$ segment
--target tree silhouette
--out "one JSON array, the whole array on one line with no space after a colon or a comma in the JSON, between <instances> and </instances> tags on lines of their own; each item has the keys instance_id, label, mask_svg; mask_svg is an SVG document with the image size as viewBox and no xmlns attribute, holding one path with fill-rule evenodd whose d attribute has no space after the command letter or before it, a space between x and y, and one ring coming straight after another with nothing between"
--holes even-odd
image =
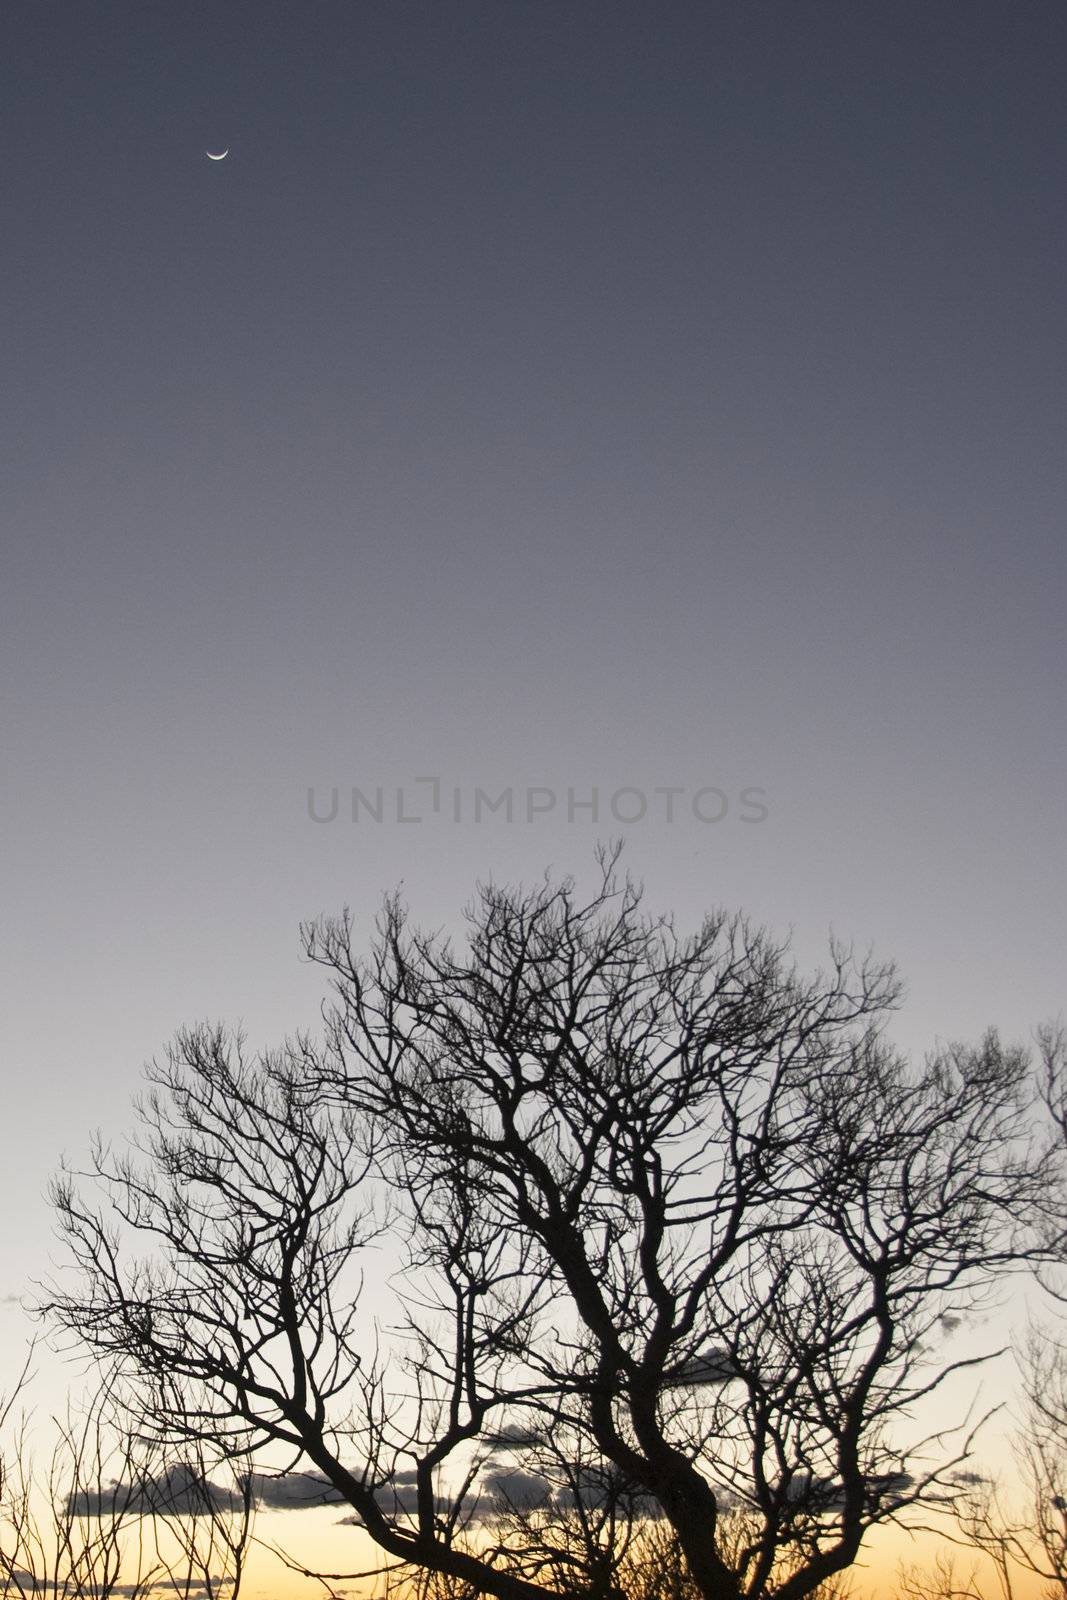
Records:
<instances>
[{"instance_id":1,"label":"tree silhouette","mask_svg":"<svg viewBox=\"0 0 1067 1600\"><path fill-rule=\"evenodd\" d=\"M959 1510L963 1536L990 1558L1004 1600L1014 1600L1021 1580L1029 1588L1034 1578L1041 1580L1044 1600L1063 1600L1067 1595L1067 1339L1062 1318L1067 1296L1063 1269L1067 1261L1067 1227L1062 1216L1051 1218L1044 1269L1039 1274L1045 1294L1059 1315L1032 1320L1017 1355L1022 1382L1022 1410L1013 1435L1014 1486L983 1476L968 1492ZM1051 1025L1038 1030L1040 1093L1061 1150L1067 1150L1067 1035L1062 1025Z\"/></svg>"},{"instance_id":2,"label":"tree silhouette","mask_svg":"<svg viewBox=\"0 0 1067 1600\"><path fill-rule=\"evenodd\" d=\"M109 1374L80 1406L68 1401L64 1414L52 1418L43 1455L35 1455L31 1411L16 1409L28 1390L29 1360L11 1396L0 1404L0 1596L31 1600L143 1600L167 1591L178 1600L238 1600L252 1526L252 1476L230 1463L229 1483L210 1480L227 1464L210 1460L204 1448L185 1448L180 1459L167 1460L150 1441L135 1437L119 1384Z\"/></svg>"},{"instance_id":3,"label":"tree silhouette","mask_svg":"<svg viewBox=\"0 0 1067 1600\"><path fill-rule=\"evenodd\" d=\"M923 1399L976 1357L947 1359L940 1329L1042 1249L1037 1225L1056 1203L1054 1156L1032 1136L1029 1060L989 1034L975 1047L949 1046L913 1069L885 1039L884 1023L900 992L892 968L834 945L826 972L803 978L782 946L738 916L712 914L691 937L643 911L640 891L604 852L597 891L583 900L572 881L478 889L463 946L412 928L398 898L387 901L367 956L357 953L350 916L306 926L303 946L332 980L323 1041L301 1036L253 1058L220 1028L188 1029L150 1073L138 1149L120 1157L97 1145L90 1182L67 1174L55 1187L60 1216L83 1277L52 1303L63 1324L139 1381L146 1419L165 1442L199 1438L235 1451L282 1450L366 1529L392 1573L423 1572L501 1600L621 1592L625 1559L596 1517L561 1555L564 1512L626 1503L627 1514L671 1529L694 1593L715 1600L770 1596L799 1600L850 1566L868 1529L920 1506L949 1506L970 1439L915 1431Z\"/></svg>"}]
</instances>

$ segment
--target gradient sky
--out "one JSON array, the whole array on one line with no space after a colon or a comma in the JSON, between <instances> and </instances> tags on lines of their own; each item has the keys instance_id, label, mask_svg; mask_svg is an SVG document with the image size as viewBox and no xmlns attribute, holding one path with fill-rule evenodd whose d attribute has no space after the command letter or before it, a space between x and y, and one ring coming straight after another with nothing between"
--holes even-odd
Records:
<instances>
[{"instance_id":1,"label":"gradient sky","mask_svg":"<svg viewBox=\"0 0 1067 1600\"><path fill-rule=\"evenodd\" d=\"M1063 1008L1064 117L1067 11L1061 4L633 3L629 0L345 0L119 4L10 0L0 14L3 300L2 671L4 1082L0 1297L21 1295L52 1249L44 1182L63 1151L77 1159L94 1124L119 1132L143 1062L183 1021L241 1018L257 1042L314 1020L322 981L298 961L297 921L350 903L366 919L397 879L424 920L452 921L478 876L589 868L596 838L622 832L652 902L691 922L710 904L743 905L817 955L830 927L898 958L911 986L897 1035L913 1049L999 1023L1014 1038ZM310 820L307 793L402 787L418 824ZM511 786L517 818L468 819L474 789ZM650 816L622 828L606 807L621 786L650 796ZM728 796L720 824L695 819L690 796L709 785ZM596 787L603 813L566 818L566 791ZM13 1356L29 1325L4 1304L0 1345ZM558 795L555 810L521 821L527 786ZM765 821L740 819L744 787L764 790ZM436 816L414 778L433 773L447 794ZM667 823L658 786L685 790Z\"/></svg>"}]
</instances>

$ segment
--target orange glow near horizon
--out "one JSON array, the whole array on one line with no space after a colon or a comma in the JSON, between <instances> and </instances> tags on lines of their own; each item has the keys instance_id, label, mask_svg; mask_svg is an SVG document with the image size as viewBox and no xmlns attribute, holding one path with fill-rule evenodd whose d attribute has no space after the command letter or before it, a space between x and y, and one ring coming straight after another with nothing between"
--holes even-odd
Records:
<instances>
[{"instance_id":1,"label":"orange glow near horizon","mask_svg":"<svg viewBox=\"0 0 1067 1600\"><path fill-rule=\"evenodd\" d=\"M249 1600L310 1600L328 1593L352 1598L373 1594L375 1586L371 1579L360 1577L379 1565L379 1552L363 1531L343 1524L343 1507L313 1511L265 1513L257 1521L257 1535L263 1543L251 1554L242 1593ZM892 1600L901 1593L903 1576L909 1571L932 1572L939 1558L952 1559L959 1587L973 1587L987 1600L1001 1600L1001 1591L989 1560L933 1531L913 1531L894 1526L872 1530L865 1540L859 1558L846 1575L849 1593L857 1600ZM1031 1600L1040 1590L1040 1580L1019 1572L1014 1600ZM282 1549L294 1564L320 1570L328 1584L287 1568L281 1557L265 1545Z\"/></svg>"}]
</instances>

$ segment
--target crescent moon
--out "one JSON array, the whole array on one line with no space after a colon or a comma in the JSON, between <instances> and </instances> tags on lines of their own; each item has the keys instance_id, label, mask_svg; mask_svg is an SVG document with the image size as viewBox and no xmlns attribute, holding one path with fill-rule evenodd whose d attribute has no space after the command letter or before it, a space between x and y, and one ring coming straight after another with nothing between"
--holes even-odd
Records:
<instances>
[{"instance_id":1,"label":"crescent moon","mask_svg":"<svg viewBox=\"0 0 1067 1600\"><path fill-rule=\"evenodd\" d=\"M210 151L205 152L209 159L216 161L224 160L228 154L228 147L220 153L214 153Z\"/></svg>"}]
</instances>

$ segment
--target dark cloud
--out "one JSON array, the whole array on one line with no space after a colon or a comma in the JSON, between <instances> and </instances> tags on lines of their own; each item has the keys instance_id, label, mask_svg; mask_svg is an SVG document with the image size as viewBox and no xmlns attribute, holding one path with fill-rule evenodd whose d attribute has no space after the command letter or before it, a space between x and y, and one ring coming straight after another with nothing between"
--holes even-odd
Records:
<instances>
[{"instance_id":1,"label":"dark cloud","mask_svg":"<svg viewBox=\"0 0 1067 1600\"><path fill-rule=\"evenodd\" d=\"M322 1473L312 1472L293 1472L277 1476L257 1474L253 1480L256 1502L262 1507L278 1510L297 1510L344 1503L343 1497Z\"/></svg>"},{"instance_id":2,"label":"dark cloud","mask_svg":"<svg viewBox=\"0 0 1067 1600\"><path fill-rule=\"evenodd\" d=\"M537 1430L521 1423L512 1423L504 1426L494 1435L490 1436L487 1442L491 1449L508 1449L529 1447L542 1443L545 1435Z\"/></svg>"},{"instance_id":3,"label":"dark cloud","mask_svg":"<svg viewBox=\"0 0 1067 1600\"><path fill-rule=\"evenodd\" d=\"M699 1353L682 1363L668 1378L669 1385L673 1387L689 1386L694 1387L726 1384L739 1375L736 1364L730 1353L722 1349L712 1348Z\"/></svg>"},{"instance_id":4,"label":"dark cloud","mask_svg":"<svg viewBox=\"0 0 1067 1600\"><path fill-rule=\"evenodd\" d=\"M562 1503L554 1494L551 1484L542 1475L517 1468L495 1468L486 1473L482 1479L478 1515L483 1520L497 1515L506 1510L538 1510ZM418 1509L414 1470L398 1472L388 1483L379 1485L375 1492L377 1503L387 1515L400 1516L413 1515ZM357 1515L342 1518L343 1525L361 1525Z\"/></svg>"},{"instance_id":5,"label":"dark cloud","mask_svg":"<svg viewBox=\"0 0 1067 1600\"><path fill-rule=\"evenodd\" d=\"M567 1510L580 1502L587 1507L600 1507L612 1500L623 1503L638 1517L659 1518L663 1510L653 1498L618 1481L609 1471L573 1469L573 1482L556 1489L545 1475L516 1466L491 1468L482 1477L478 1516L483 1519L511 1510ZM78 1516L101 1517L118 1512L193 1517L238 1510L242 1500L236 1488L215 1483L181 1463L165 1473L132 1486L116 1481L98 1491L80 1492L66 1501L67 1510ZM291 1511L341 1505L345 1500L322 1473L310 1471L276 1475L256 1474L252 1480L256 1503L265 1509ZM809 1473L796 1473L782 1491L787 1502L815 1512L838 1510L843 1500L841 1486L834 1480ZM412 1516L417 1510L416 1469L401 1469L374 1490L377 1504L388 1517ZM872 1490L884 1501L903 1494L915 1481L907 1472L893 1472L870 1479ZM976 1473L961 1473L953 1481L961 1485L985 1481ZM358 1516L345 1516L343 1525L361 1525Z\"/></svg>"},{"instance_id":6,"label":"dark cloud","mask_svg":"<svg viewBox=\"0 0 1067 1600\"><path fill-rule=\"evenodd\" d=\"M136 1483L129 1484L116 1480L106 1486L92 1490L80 1490L67 1498L66 1510L77 1516L97 1517L111 1515L119 1511L167 1516L197 1516L234 1510L241 1504L240 1497L235 1489L213 1483L191 1466L179 1463L158 1476L147 1476Z\"/></svg>"},{"instance_id":7,"label":"dark cloud","mask_svg":"<svg viewBox=\"0 0 1067 1600\"><path fill-rule=\"evenodd\" d=\"M401 1517L414 1515L417 1510L418 1501L417 1490L417 1471L413 1469L400 1469L385 1483L379 1486L376 1492L376 1498L383 1511L390 1516Z\"/></svg>"},{"instance_id":8,"label":"dark cloud","mask_svg":"<svg viewBox=\"0 0 1067 1600\"><path fill-rule=\"evenodd\" d=\"M67 1593L69 1586L63 1579L37 1577L27 1569L13 1568L8 1571L4 1593L23 1590L32 1595ZM174 1585L168 1578L151 1584L117 1583L110 1585L108 1593L120 1600L134 1600L138 1596L153 1593L174 1593ZM234 1580L228 1576L212 1576L210 1591L198 1585L182 1590L182 1600L211 1600L211 1595L217 1595L220 1588L232 1586Z\"/></svg>"},{"instance_id":9,"label":"dark cloud","mask_svg":"<svg viewBox=\"0 0 1067 1600\"><path fill-rule=\"evenodd\" d=\"M785 1487L784 1496L787 1503L802 1506L810 1512L838 1511L842 1505L844 1497L842 1486L837 1480L805 1472L794 1474ZM873 1475L867 1480L871 1491L882 1502L901 1496L914 1485L915 1480L910 1473L899 1471L890 1473Z\"/></svg>"},{"instance_id":10,"label":"dark cloud","mask_svg":"<svg viewBox=\"0 0 1067 1600\"><path fill-rule=\"evenodd\" d=\"M68 1499L66 1508L77 1516L100 1517L124 1510L138 1514L197 1516L236 1510L242 1503L238 1489L211 1481L191 1467L180 1463L164 1473L132 1485L116 1481L100 1489L79 1492ZM254 1498L259 1506L275 1510L296 1510L343 1503L343 1498L319 1472L295 1472L282 1475L256 1474L253 1479Z\"/></svg>"},{"instance_id":11,"label":"dark cloud","mask_svg":"<svg viewBox=\"0 0 1067 1600\"><path fill-rule=\"evenodd\" d=\"M559 1509L570 1509L580 1503L587 1508L599 1508L613 1500L637 1518L657 1520L664 1515L661 1505L650 1495L634 1490L619 1490L618 1486L613 1487L602 1481L581 1483L578 1490L568 1487L558 1492L553 1503Z\"/></svg>"},{"instance_id":12,"label":"dark cloud","mask_svg":"<svg viewBox=\"0 0 1067 1600\"><path fill-rule=\"evenodd\" d=\"M508 1469L495 1469L485 1475L484 1483L487 1494L494 1508L530 1510L547 1508L554 1500L551 1484L541 1475L518 1468Z\"/></svg>"},{"instance_id":13,"label":"dark cloud","mask_svg":"<svg viewBox=\"0 0 1067 1600\"><path fill-rule=\"evenodd\" d=\"M890 1473L876 1475L870 1480L872 1485L883 1497L893 1494L902 1494L915 1485L915 1478L909 1473L902 1470Z\"/></svg>"}]
</instances>

